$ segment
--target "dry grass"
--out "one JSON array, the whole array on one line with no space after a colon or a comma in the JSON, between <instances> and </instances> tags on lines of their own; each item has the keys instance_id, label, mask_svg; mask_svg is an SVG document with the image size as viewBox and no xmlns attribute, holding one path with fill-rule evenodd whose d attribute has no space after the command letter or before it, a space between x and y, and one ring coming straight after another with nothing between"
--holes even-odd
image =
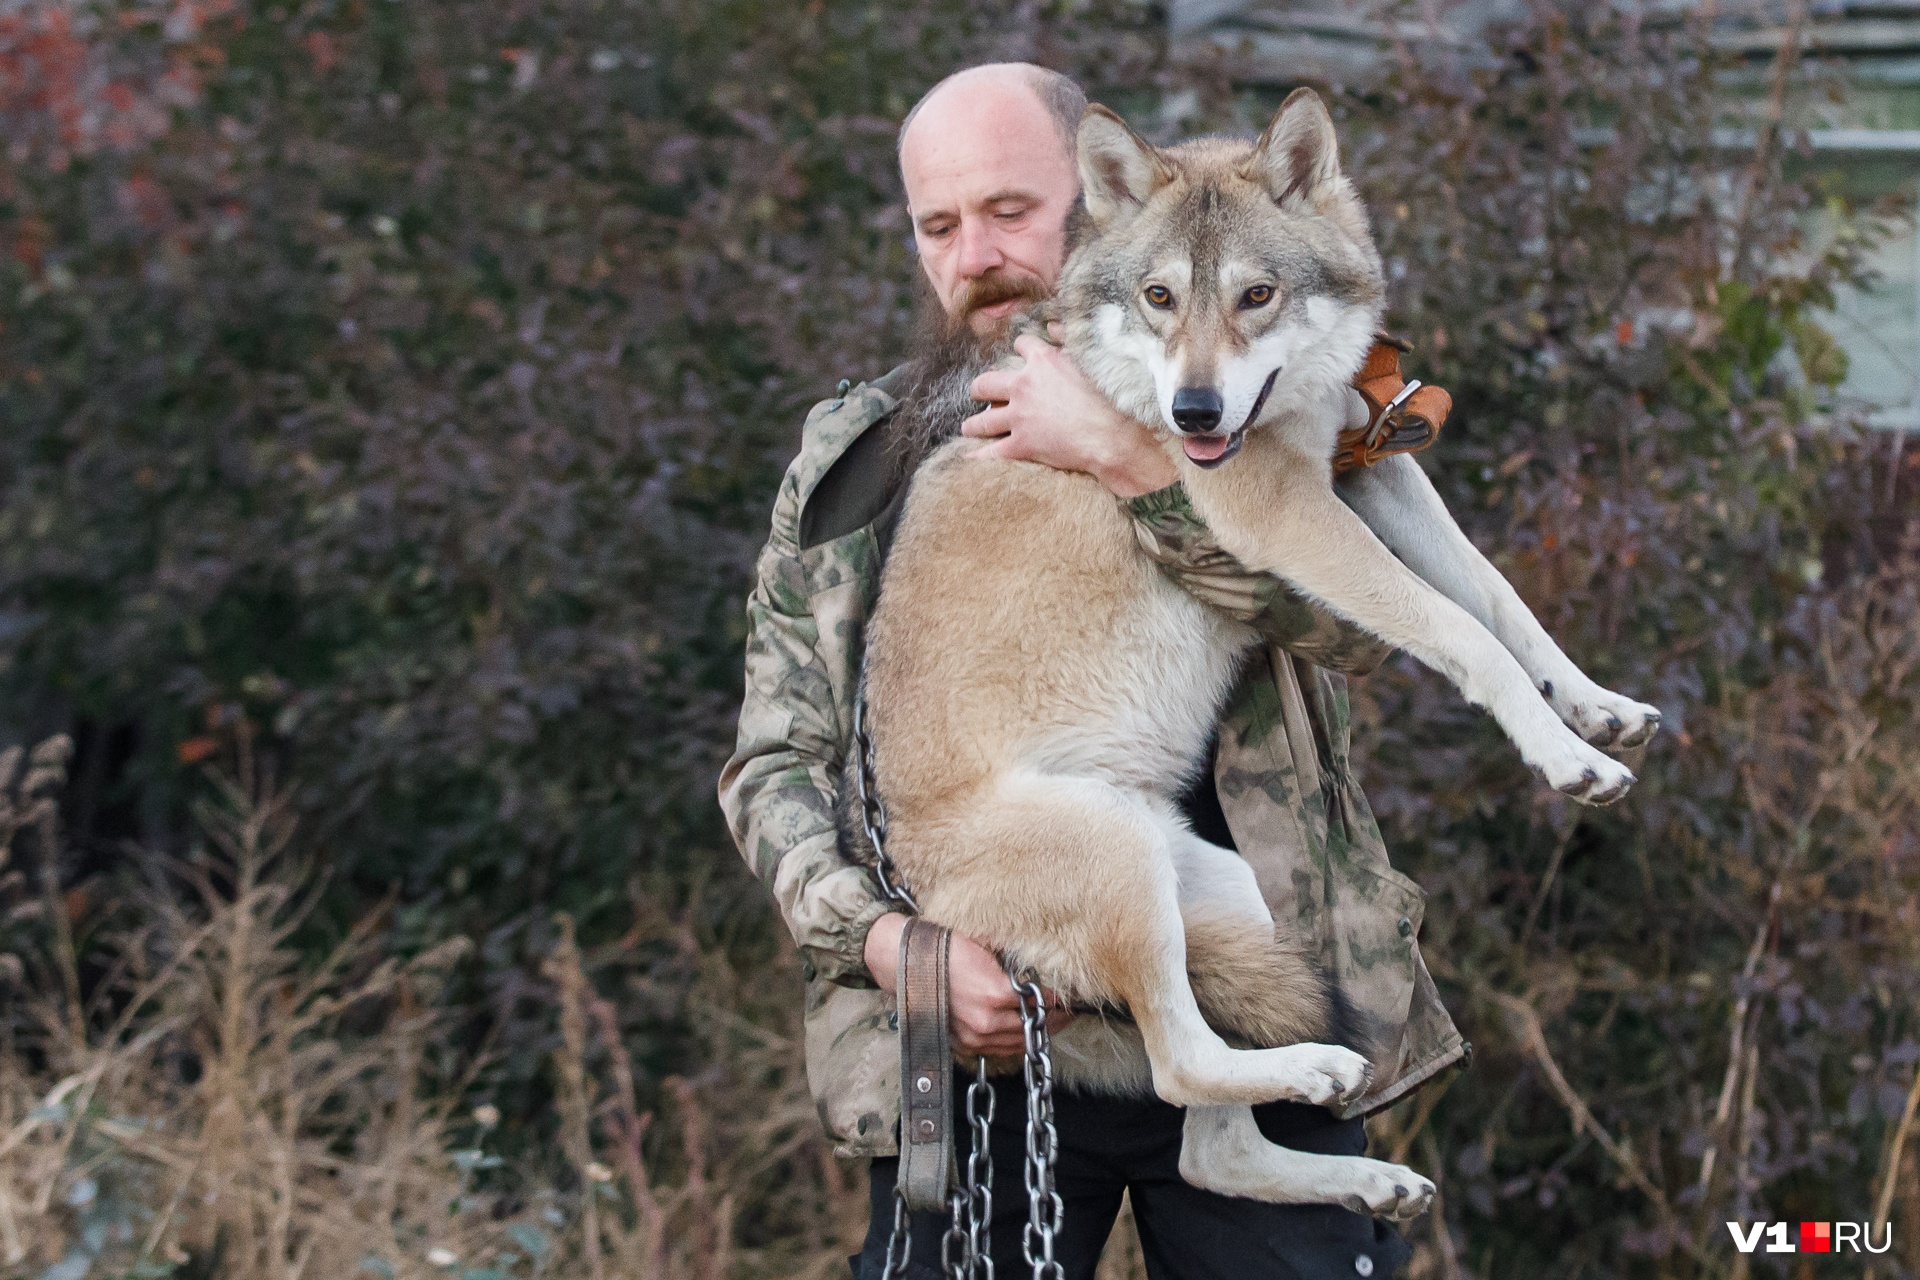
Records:
<instances>
[{"instance_id":1,"label":"dry grass","mask_svg":"<svg viewBox=\"0 0 1920 1280\"><path fill-rule=\"evenodd\" d=\"M643 1111L611 1004L597 993L567 921L545 966L556 997L559 1036L552 1059L561 1148L509 1162L488 1150L499 1114L469 1101L480 1063L452 1052L447 979L467 947L460 939L406 960L379 954L380 915L365 921L317 963L289 945L318 891L310 865L296 853L287 803L241 739L232 771L198 813L206 847L189 860L150 860L147 890L86 915L114 921L77 946L71 921L81 907L60 894L55 795L70 747L62 738L0 757L0 859L38 864L33 878L1 865L8 947L0 1070L0 1275L62 1280L105 1277L339 1278L568 1276L585 1280L833 1275L863 1226L863 1180L825 1154L791 1039L735 1012L753 1003L719 970L696 979L712 1009L708 1060L728 1064L698 1081L668 1080L661 1107ZM759 1222L739 1222L745 1202Z\"/></svg>"},{"instance_id":2,"label":"dry grass","mask_svg":"<svg viewBox=\"0 0 1920 1280\"><path fill-rule=\"evenodd\" d=\"M407 960L381 954L384 911L364 921L318 961L291 944L320 891L313 860L298 853L286 796L254 761L244 731L197 817L205 844L188 859L145 858L149 883L106 904L61 889L56 797L71 748L64 738L0 755L0 901L7 909L0 973L0 1276L66 1280L154 1278L244 1280L565 1277L581 1280L709 1280L840 1277L865 1228L865 1173L831 1158L803 1082L793 983L743 978L696 945L686 925L636 897L634 931L603 953L584 955L565 916L544 965L556 1034L550 1061L556 1116L522 1118L559 1139L518 1160L502 1157L498 1110L470 1104L486 1058L455 1053L449 979L469 948L459 939ZM722 1064L696 1079L668 1078L644 1108L607 978L649 1000L644 972L619 962L647 942L693 958L702 1061ZM1131 1221L1120 1220L1100 1280L1131 1280L1144 1274ZM107 921L76 941L74 920Z\"/></svg>"}]
</instances>

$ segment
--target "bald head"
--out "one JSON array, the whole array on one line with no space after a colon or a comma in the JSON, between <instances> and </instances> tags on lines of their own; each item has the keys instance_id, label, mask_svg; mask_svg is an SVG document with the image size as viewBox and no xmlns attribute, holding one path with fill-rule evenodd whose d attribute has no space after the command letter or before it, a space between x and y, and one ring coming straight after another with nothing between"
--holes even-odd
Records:
<instances>
[{"instance_id":1,"label":"bald head","mask_svg":"<svg viewBox=\"0 0 1920 1280\"><path fill-rule=\"evenodd\" d=\"M958 90L961 102L975 101L981 95L1002 91L1017 93L1023 90L1032 96L1050 116L1068 156L1074 153L1078 127L1087 105L1086 93L1067 75L1030 63L993 63L974 66L950 74L927 91L904 118L897 137L897 152L904 153L907 135L925 109L936 100Z\"/></svg>"},{"instance_id":2,"label":"bald head","mask_svg":"<svg viewBox=\"0 0 1920 1280\"><path fill-rule=\"evenodd\" d=\"M1031 64L1005 63L968 68L941 81L910 112L900 132L899 159L923 269L947 313L983 332L1004 323L1023 302L1050 292L1064 256L1064 224L1078 194L1073 141L1085 103L1084 94L1068 78Z\"/></svg>"}]
</instances>

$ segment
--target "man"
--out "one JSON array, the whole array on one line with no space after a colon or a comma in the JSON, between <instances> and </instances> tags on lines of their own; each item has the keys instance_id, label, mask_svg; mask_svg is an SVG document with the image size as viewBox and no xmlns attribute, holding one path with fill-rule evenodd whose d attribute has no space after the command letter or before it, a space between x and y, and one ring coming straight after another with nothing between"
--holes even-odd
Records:
<instances>
[{"instance_id":1,"label":"man","mask_svg":"<svg viewBox=\"0 0 1920 1280\"><path fill-rule=\"evenodd\" d=\"M857 685L862 627L875 601L884 552L914 458L933 444L916 409L949 376L971 376L1020 308L1050 292L1064 259L1067 219L1078 198L1073 141L1085 99L1069 80L1032 66L974 67L938 84L910 114L899 137L902 175L931 300L915 362L815 407L781 489L750 602L745 698L736 753L721 775L721 799L742 854L774 893L806 961L808 1077L839 1154L871 1157L872 1225L854 1269L859 1280L878 1278L891 1212L900 1098L893 990L901 917L882 896L870 872L838 852L833 814ZM1198 833L1246 856L1280 925L1316 948L1374 1066L1374 1087L1350 1118L1287 1102L1256 1109L1267 1137L1304 1150L1360 1155L1366 1145L1361 1115L1399 1099L1466 1055L1415 946L1420 890L1392 869L1347 759L1348 719L1341 671L1366 672L1386 656L1383 645L1302 601L1275 578L1248 573L1216 546L1187 503L1173 466L1144 427L1119 416L1059 352L1035 338L1019 340L1024 367L973 377L972 398L990 406L963 424L995 454L1093 474L1130 510L1144 551L1187 590L1253 624L1273 646L1248 668L1222 716L1214 768L1183 804ZM1055 1251L1075 1280L1090 1277L1125 1192L1129 1194L1151 1276L1168 1279L1386 1276L1407 1248L1384 1226L1337 1206L1273 1206L1201 1192L1178 1178L1182 1113L1158 1100L1059 1095L1057 1109L1065 1232ZM1018 1008L994 955L956 936L951 959L952 1036L960 1058L1021 1052ZM996 1082L994 1257L1003 1274L1021 1274L1023 1094L1011 1078ZM916 1218L912 1275L936 1275L942 1221Z\"/></svg>"}]
</instances>

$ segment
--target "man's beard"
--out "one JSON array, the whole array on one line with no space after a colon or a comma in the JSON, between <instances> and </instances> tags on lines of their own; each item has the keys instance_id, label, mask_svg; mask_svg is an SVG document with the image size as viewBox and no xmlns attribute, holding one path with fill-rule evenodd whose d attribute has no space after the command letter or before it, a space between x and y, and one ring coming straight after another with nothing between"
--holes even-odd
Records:
<instances>
[{"instance_id":1,"label":"man's beard","mask_svg":"<svg viewBox=\"0 0 1920 1280\"><path fill-rule=\"evenodd\" d=\"M958 435L963 422L983 407L967 392L974 379L1011 351L1011 328L1021 313L1018 309L980 333L968 321L979 309L1013 299L1039 304L1048 296L1040 280L994 274L971 281L949 314L923 277L917 291L917 317L908 379L890 429L890 450L897 475L910 474L936 447Z\"/></svg>"}]
</instances>

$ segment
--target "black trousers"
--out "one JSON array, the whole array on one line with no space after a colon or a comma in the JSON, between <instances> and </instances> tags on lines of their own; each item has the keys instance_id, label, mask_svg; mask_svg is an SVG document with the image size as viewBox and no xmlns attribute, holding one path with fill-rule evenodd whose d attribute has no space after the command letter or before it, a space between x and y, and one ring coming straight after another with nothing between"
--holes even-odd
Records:
<instances>
[{"instance_id":1,"label":"black trousers","mask_svg":"<svg viewBox=\"0 0 1920 1280\"><path fill-rule=\"evenodd\" d=\"M1091 1280L1126 1192L1129 1197L1151 1280L1386 1280L1412 1251L1386 1223L1330 1205L1282 1206L1210 1193L1184 1183L1178 1171L1184 1112L1157 1099L1125 1099L1062 1091L1056 1094L1055 1110L1060 1149L1056 1181L1065 1206L1063 1235L1056 1238L1055 1253L1069 1280ZM995 1078L996 1112L989 1143L994 1161L992 1255L1001 1280L1023 1280L1027 1275L1020 1246L1028 1211L1023 1182L1025 1102L1020 1076ZM1282 1101L1254 1108L1260 1128L1269 1139L1296 1149L1325 1154L1361 1155L1367 1145L1362 1120L1337 1121L1323 1108ZM850 1260L856 1280L880 1280L892 1219L897 1159L872 1162L870 1228L861 1252ZM911 1280L938 1280L941 1241L948 1225L944 1215L924 1213L912 1216ZM959 1104L964 1098L966 1073L957 1073L955 1132L963 1169L970 1142Z\"/></svg>"}]
</instances>

